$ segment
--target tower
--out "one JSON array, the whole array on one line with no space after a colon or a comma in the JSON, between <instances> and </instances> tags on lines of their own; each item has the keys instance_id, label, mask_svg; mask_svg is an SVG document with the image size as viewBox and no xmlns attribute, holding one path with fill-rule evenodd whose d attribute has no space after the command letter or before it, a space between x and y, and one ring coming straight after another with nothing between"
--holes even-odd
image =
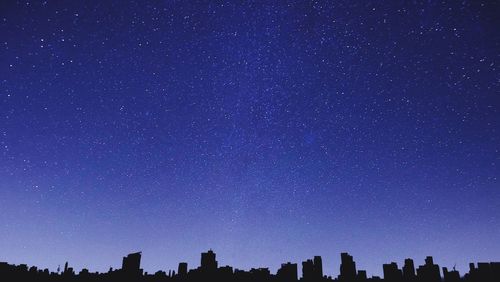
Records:
<instances>
[{"instance_id":1,"label":"tower","mask_svg":"<svg viewBox=\"0 0 500 282\"><path fill-rule=\"evenodd\" d=\"M122 271L128 274L134 275L138 275L142 274L142 272L140 268L141 252L136 252L138 253L132 253L123 258L122 265Z\"/></svg>"},{"instance_id":2,"label":"tower","mask_svg":"<svg viewBox=\"0 0 500 282\"><path fill-rule=\"evenodd\" d=\"M347 253L341 253L341 260L340 271L339 280L342 281L354 281L356 278L356 268L354 260L353 262L353 257L351 256Z\"/></svg>"},{"instance_id":3,"label":"tower","mask_svg":"<svg viewBox=\"0 0 500 282\"><path fill-rule=\"evenodd\" d=\"M405 259L403 268L402 269L403 273L403 277L405 281L411 281L415 280L415 269L413 260L409 258Z\"/></svg>"},{"instance_id":4,"label":"tower","mask_svg":"<svg viewBox=\"0 0 500 282\"><path fill-rule=\"evenodd\" d=\"M208 252L204 253L201 254L201 269L204 270L216 270L218 266L218 264L216 260L216 254L210 249Z\"/></svg>"},{"instance_id":5,"label":"tower","mask_svg":"<svg viewBox=\"0 0 500 282\"><path fill-rule=\"evenodd\" d=\"M323 277L323 273L322 260L321 256L315 256L313 260L314 264L314 277L315 279L319 279Z\"/></svg>"},{"instance_id":6,"label":"tower","mask_svg":"<svg viewBox=\"0 0 500 282\"><path fill-rule=\"evenodd\" d=\"M188 264L185 262L181 262L180 264L179 262L178 269L178 274L179 276L183 276L187 275L188 269L187 271L188 267Z\"/></svg>"}]
</instances>

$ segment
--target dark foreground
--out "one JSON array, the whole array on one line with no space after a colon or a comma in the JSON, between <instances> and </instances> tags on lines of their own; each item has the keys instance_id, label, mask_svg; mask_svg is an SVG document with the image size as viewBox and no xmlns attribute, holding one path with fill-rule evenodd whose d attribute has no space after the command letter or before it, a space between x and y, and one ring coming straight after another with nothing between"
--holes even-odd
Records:
<instances>
[{"instance_id":1,"label":"dark foreground","mask_svg":"<svg viewBox=\"0 0 500 282\"><path fill-rule=\"evenodd\" d=\"M321 256L316 256L312 259L302 262L302 276L298 276L298 265L294 263L283 263L276 274L271 274L268 268L260 268L247 271L235 269L229 266L218 267L215 253L211 250L201 255L201 265L197 268L189 270L187 263L179 263L177 271L159 271L153 274L144 273L140 267L141 253L133 253L123 258L122 268L116 270L110 269L107 273L90 272L86 269L81 270L78 274L66 263L63 270L59 269L55 272L51 272L47 269L41 270L34 266L30 267L26 265L12 265L0 262L0 281L4 282L25 281L70 282L75 281L99 281L108 282L139 281L152 282L156 281L209 282L216 281L223 282L227 281L236 282L287 282L302 281L306 282L337 281L353 282L374 281L405 282L452 282L459 281L482 282L500 282L500 262L470 264L469 272L464 275L455 270L449 270L445 267L441 268L434 263L432 257L427 257L424 264L415 269L413 259L406 259L401 270L395 262L383 265L384 277L367 277L366 271L357 270L353 257L346 253L341 254L340 274L336 277L327 276L323 275L323 268Z\"/></svg>"}]
</instances>

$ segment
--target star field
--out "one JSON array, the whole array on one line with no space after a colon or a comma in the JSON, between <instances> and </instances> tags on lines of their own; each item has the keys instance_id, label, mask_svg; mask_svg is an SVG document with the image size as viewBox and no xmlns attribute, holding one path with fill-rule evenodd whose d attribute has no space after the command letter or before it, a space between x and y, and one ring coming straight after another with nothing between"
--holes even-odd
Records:
<instances>
[{"instance_id":1,"label":"star field","mask_svg":"<svg viewBox=\"0 0 500 282\"><path fill-rule=\"evenodd\" d=\"M269 266L273 272L285 261L299 262L314 255L323 255L327 275L338 275L339 253L347 250L369 274L380 275L382 263L413 257L420 264L426 255L433 255L438 263L466 270L467 262L500 260L500 177L499 4L494 1L388 1L380 4L345 1L179 1L1 1L0 16L0 260L33 264L54 269L68 260L77 268L105 271L111 266L117 267L123 254L142 250L145 271L174 268L180 260L197 267L199 253L213 247L221 263L243 268Z\"/></svg>"}]
</instances>

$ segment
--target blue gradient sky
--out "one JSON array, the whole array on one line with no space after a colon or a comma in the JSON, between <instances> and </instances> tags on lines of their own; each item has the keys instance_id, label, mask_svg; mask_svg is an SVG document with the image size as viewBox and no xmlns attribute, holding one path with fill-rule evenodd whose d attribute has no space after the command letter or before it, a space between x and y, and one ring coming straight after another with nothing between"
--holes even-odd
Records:
<instances>
[{"instance_id":1,"label":"blue gradient sky","mask_svg":"<svg viewBox=\"0 0 500 282\"><path fill-rule=\"evenodd\" d=\"M274 272L283 261L298 262L322 254L326 274L338 275L340 251L350 251L361 268L380 276L383 263L412 257L419 266L426 255L434 255L436 263L465 270L467 262L500 260L500 177L499 4L494 1L391 1L357 4L347 1L262 1L239 4L222 1L1 1L0 14L0 261L36 265L54 270L68 260L75 267L101 271L120 266L122 256L133 251L142 251L145 271L176 268L177 262L186 260L191 268L199 265L199 253L213 247L221 263L244 269L268 265Z\"/></svg>"}]
</instances>

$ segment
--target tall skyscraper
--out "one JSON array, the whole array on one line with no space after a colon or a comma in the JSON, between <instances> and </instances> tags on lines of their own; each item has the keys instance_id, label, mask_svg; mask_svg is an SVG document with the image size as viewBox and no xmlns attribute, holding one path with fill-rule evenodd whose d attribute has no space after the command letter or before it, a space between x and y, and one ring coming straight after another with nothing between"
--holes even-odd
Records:
<instances>
[{"instance_id":1,"label":"tall skyscraper","mask_svg":"<svg viewBox=\"0 0 500 282\"><path fill-rule=\"evenodd\" d=\"M178 274L179 276L183 276L187 275L188 271L188 264L185 262L181 262L180 264L179 262L178 269Z\"/></svg>"},{"instance_id":2,"label":"tall skyscraper","mask_svg":"<svg viewBox=\"0 0 500 282\"><path fill-rule=\"evenodd\" d=\"M401 282L403 277L402 274L401 270L398 268L397 263L393 262L392 263L383 265L384 281L391 282Z\"/></svg>"},{"instance_id":3,"label":"tall skyscraper","mask_svg":"<svg viewBox=\"0 0 500 282\"><path fill-rule=\"evenodd\" d=\"M431 256L427 256L425 260L425 265L421 266L417 269L417 276L419 280L431 282L440 282L441 278L439 266L434 264L433 262L433 258Z\"/></svg>"},{"instance_id":4,"label":"tall skyscraper","mask_svg":"<svg viewBox=\"0 0 500 282\"><path fill-rule=\"evenodd\" d=\"M319 256L315 256L313 260L310 259L303 262L302 265L302 274L303 272L302 278L306 281L317 281L323 277L323 275L322 258Z\"/></svg>"},{"instance_id":5,"label":"tall skyscraper","mask_svg":"<svg viewBox=\"0 0 500 282\"><path fill-rule=\"evenodd\" d=\"M125 273L130 274L141 274L142 270L140 268L141 252L136 252L138 253L132 253L123 258L122 265L122 269Z\"/></svg>"},{"instance_id":6,"label":"tall skyscraper","mask_svg":"<svg viewBox=\"0 0 500 282\"><path fill-rule=\"evenodd\" d=\"M313 260L310 260L310 259L303 262L302 263L302 277L304 281L313 281L314 279L314 265Z\"/></svg>"},{"instance_id":7,"label":"tall skyscraper","mask_svg":"<svg viewBox=\"0 0 500 282\"><path fill-rule=\"evenodd\" d=\"M282 264L280 269L277 271L277 275L278 281L289 282L297 281L298 280L298 276L297 272L298 272L297 268L297 264L288 262L289 263L283 264Z\"/></svg>"},{"instance_id":8,"label":"tall skyscraper","mask_svg":"<svg viewBox=\"0 0 500 282\"><path fill-rule=\"evenodd\" d=\"M351 256L347 253L341 253L341 260L340 271L339 280L342 281L354 281L356 278L356 268L355 263L352 256Z\"/></svg>"},{"instance_id":9,"label":"tall skyscraper","mask_svg":"<svg viewBox=\"0 0 500 282\"><path fill-rule=\"evenodd\" d=\"M409 259L405 259L404 265L402 271L403 269L403 277L405 281L414 281L416 277L414 263L412 259L408 258Z\"/></svg>"},{"instance_id":10,"label":"tall skyscraper","mask_svg":"<svg viewBox=\"0 0 500 282\"><path fill-rule=\"evenodd\" d=\"M203 253L201 255L201 269L204 270L216 270L218 266L218 262L216 260L216 254L211 250L207 251L209 252Z\"/></svg>"},{"instance_id":11,"label":"tall skyscraper","mask_svg":"<svg viewBox=\"0 0 500 282\"><path fill-rule=\"evenodd\" d=\"M314 277L315 279L319 279L323 277L323 271L322 260L321 256L315 256L313 261L314 263Z\"/></svg>"}]
</instances>

